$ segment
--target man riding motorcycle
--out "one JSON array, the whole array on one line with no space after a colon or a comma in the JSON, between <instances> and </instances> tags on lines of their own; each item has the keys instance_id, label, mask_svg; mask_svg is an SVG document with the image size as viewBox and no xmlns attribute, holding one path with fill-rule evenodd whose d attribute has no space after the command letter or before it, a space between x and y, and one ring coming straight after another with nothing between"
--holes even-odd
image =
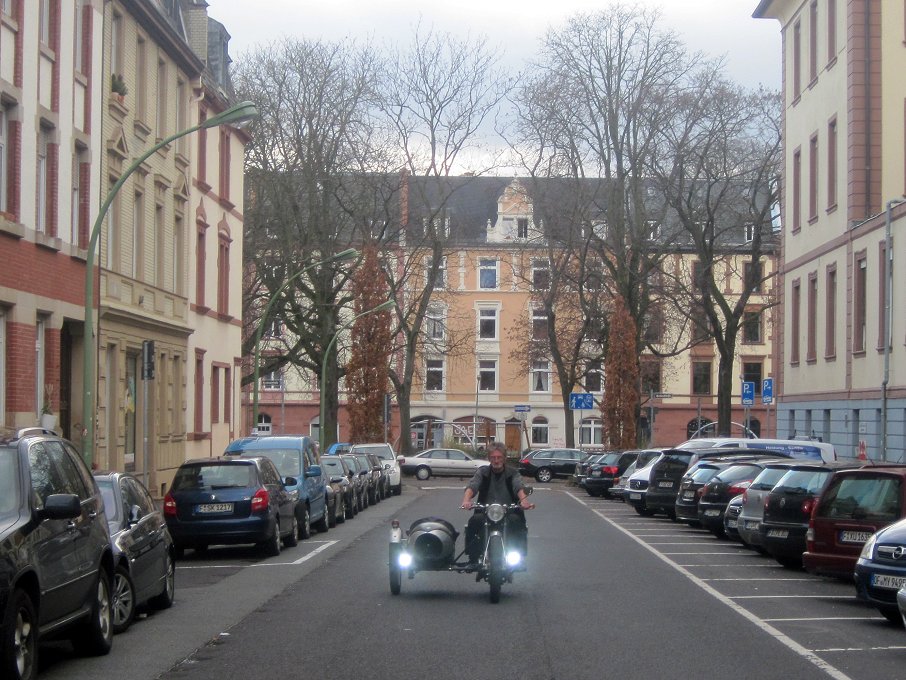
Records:
<instances>
[{"instance_id":1,"label":"man riding motorcycle","mask_svg":"<svg viewBox=\"0 0 906 680\"><path fill-rule=\"evenodd\" d=\"M528 495L517 470L505 468L506 452L505 445L500 442L493 442L488 449L488 459L491 465L478 468L465 490L461 505L462 509L472 509L473 501L476 497L479 504L518 504L520 509L507 515L507 532L511 539L513 546L525 557L527 546L527 529L523 510L531 509L536 506L528 500ZM483 511L477 510L470 518L466 528L466 550L470 564L477 564L481 557L482 546L481 535L484 523Z\"/></svg>"}]
</instances>

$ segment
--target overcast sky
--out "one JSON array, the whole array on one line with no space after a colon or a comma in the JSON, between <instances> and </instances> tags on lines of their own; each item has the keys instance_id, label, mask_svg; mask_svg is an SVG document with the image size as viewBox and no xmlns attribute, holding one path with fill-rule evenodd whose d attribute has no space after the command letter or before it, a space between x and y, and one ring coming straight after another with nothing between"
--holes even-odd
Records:
<instances>
[{"instance_id":1,"label":"overcast sky","mask_svg":"<svg viewBox=\"0 0 906 680\"><path fill-rule=\"evenodd\" d=\"M423 25L464 37L486 35L491 45L499 47L507 53L506 65L516 70L537 53L540 39L549 27L560 27L571 14L600 10L608 0L459 0L454 2L431 0L325 0L305 2L301 0L208 0L210 16L223 23L232 37L230 51L234 61L239 60L246 51L285 35L311 39L340 40L346 38L369 40L378 45L407 42L420 18ZM780 29L777 21L751 18L759 0L637 0L635 4L661 8L664 22L678 32L691 49L727 58L727 75L741 84L752 87L762 84L775 90L780 88Z\"/></svg>"}]
</instances>

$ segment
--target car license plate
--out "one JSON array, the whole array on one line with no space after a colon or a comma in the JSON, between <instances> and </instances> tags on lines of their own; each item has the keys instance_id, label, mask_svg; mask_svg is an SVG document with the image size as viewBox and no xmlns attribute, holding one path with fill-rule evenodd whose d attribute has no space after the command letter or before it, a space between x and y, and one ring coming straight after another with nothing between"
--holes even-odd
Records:
<instances>
[{"instance_id":1,"label":"car license plate","mask_svg":"<svg viewBox=\"0 0 906 680\"><path fill-rule=\"evenodd\" d=\"M738 524L737 520L733 519L728 519L726 522L726 526L729 528L737 528Z\"/></svg>"},{"instance_id":2,"label":"car license plate","mask_svg":"<svg viewBox=\"0 0 906 680\"><path fill-rule=\"evenodd\" d=\"M595 470L591 472L590 475L594 477L600 477L602 473L598 470Z\"/></svg>"},{"instance_id":3,"label":"car license plate","mask_svg":"<svg viewBox=\"0 0 906 680\"><path fill-rule=\"evenodd\" d=\"M641 500L642 496L643 495L639 493L635 493L631 492L629 496L631 500Z\"/></svg>"},{"instance_id":4,"label":"car license plate","mask_svg":"<svg viewBox=\"0 0 906 680\"><path fill-rule=\"evenodd\" d=\"M211 504L202 504L197 506L196 511L201 514L223 513L232 512L233 510L233 503L213 503Z\"/></svg>"},{"instance_id":5,"label":"car license plate","mask_svg":"<svg viewBox=\"0 0 906 680\"><path fill-rule=\"evenodd\" d=\"M720 512L718 509L709 509L704 511L704 516L709 517L714 517L719 516Z\"/></svg>"},{"instance_id":6,"label":"car license plate","mask_svg":"<svg viewBox=\"0 0 906 680\"><path fill-rule=\"evenodd\" d=\"M759 522L757 521L751 521L747 520L744 524L744 528L748 530L758 530L759 526Z\"/></svg>"},{"instance_id":7,"label":"car license plate","mask_svg":"<svg viewBox=\"0 0 906 680\"><path fill-rule=\"evenodd\" d=\"M766 532L768 537L784 539L788 537L788 530L778 529L770 529Z\"/></svg>"},{"instance_id":8,"label":"car license plate","mask_svg":"<svg viewBox=\"0 0 906 680\"><path fill-rule=\"evenodd\" d=\"M874 532L868 531L847 531L845 530L840 532L839 536L839 540L841 543L860 544L864 544Z\"/></svg>"},{"instance_id":9,"label":"car license plate","mask_svg":"<svg viewBox=\"0 0 906 680\"><path fill-rule=\"evenodd\" d=\"M685 491L683 495L683 499L686 500L690 500L694 498L694 492L692 491Z\"/></svg>"},{"instance_id":10,"label":"car license plate","mask_svg":"<svg viewBox=\"0 0 906 680\"><path fill-rule=\"evenodd\" d=\"M657 485L661 488L672 488L674 482L670 481L660 481Z\"/></svg>"},{"instance_id":11,"label":"car license plate","mask_svg":"<svg viewBox=\"0 0 906 680\"><path fill-rule=\"evenodd\" d=\"M873 574L871 580L872 586L880 588L891 589L898 590L906 584L906 577L893 576L881 574Z\"/></svg>"}]
</instances>

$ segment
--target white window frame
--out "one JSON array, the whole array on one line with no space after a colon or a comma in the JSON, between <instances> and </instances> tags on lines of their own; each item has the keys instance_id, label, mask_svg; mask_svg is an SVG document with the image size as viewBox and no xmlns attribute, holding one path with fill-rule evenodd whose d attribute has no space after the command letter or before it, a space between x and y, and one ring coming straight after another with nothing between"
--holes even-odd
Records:
<instances>
[{"instance_id":1,"label":"white window frame","mask_svg":"<svg viewBox=\"0 0 906 680\"><path fill-rule=\"evenodd\" d=\"M73 58L75 71L82 74L85 74L85 65L83 62L83 46L84 4L85 0L75 0L73 30L74 42L74 53Z\"/></svg>"},{"instance_id":2,"label":"white window frame","mask_svg":"<svg viewBox=\"0 0 906 680\"><path fill-rule=\"evenodd\" d=\"M535 336L535 324L536 320L542 321L549 336L550 330L547 312L542 308L534 307L531 309L530 328L530 339L534 341L543 341L545 337L537 338Z\"/></svg>"},{"instance_id":3,"label":"white window frame","mask_svg":"<svg viewBox=\"0 0 906 680\"><path fill-rule=\"evenodd\" d=\"M478 263L478 290L498 290L500 281L499 278L499 260L496 258L479 258ZM482 274L488 271L493 271L494 275L494 287L484 287L482 284ZM493 266L489 264L493 262Z\"/></svg>"},{"instance_id":4,"label":"white window frame","mask_svg":"<svg viewBox=\"0 0 906 680\"><path fill-rule=\"evenodd\" d=\"M261 378L262 385L261 386L263 391L275 391L283 389L283 377L281 371L275 370L265 374Z\"/></svg>"},{"instance_id":5,"label":"white window frame","mask_svg":"<svg viewBox=\"0 0 906 680\"><path fill-rule=\"evenodd\" d=\"M35 330L36 334L35 345L36 360L35 373L35 413L40 414L42 410L45 387L46 334L47 326L47 317L43 316L37 316Z\"/></svg>"},{"instance_id":6,"label":"white window frame","mask_svg":"<svg viewBox=\"0 0 906 680\"><path fill-rule=\"evenodd\" d=\"M8 112L6 106L0 103L0 212L6 211L7 207L7 194L8 150L7 146L8 142Z\"/></svg>"},{"instance_id":7,"label":"white window frame","mask_svg":"<svg viewBox=\"0 0 906 680\"><path fill-rule=\"evenodd\" d=\"M477 337L480 342L482 340L487 341L498 340L499 336L499 311L496 307L492 308L486 307L480 307L478 311L477 321L478 325L477 330ZM493 336L483 336L481 331L482 321L490 319L493 316L494 330Z\"/></svg>"},{"instance_id":8,"label":"white window frame","mask_svg":"<svg viewBox=\"0 0 906 680\"><path fill-rule=\"evenodd\" d=\"M550 393L551 382L550 379L550 362L546 360L535 360L532 365L532 369L530 375L530 392L537 394L540 393Z\"/></svg>"},{"instance_id":9,"label":"white window frame","mask_svg":"<svg viewBox=\"0 0 906 680\"><path fill-rule=\"evenodd\" d=\"M551 273L552 267L549 259L545 258L532 258L532 290L539 291L546 291L550 289L551 285ZM543 287L539 287L537 279L537 275L543 272L547 274L547 285Z\"/></svg>"},{"instance_id":10,"label":"white window frame","mask_svg":"<svg viewBox=\"0 0 906 680\"><path fill-rule=\"evenodd\" d=\"M36 219L35 228L38 233L47 233L47 214L48 210L47 199L48 159L49 131L43 126L39 128L36 167L36 194L35 198L36 210Z\"/></svg>"},{"instance_id":11,"label":"white window frame","mask_svg":"<svg viewBox=\"0 0 906 680\"><path fill-rule=\"evenodd\" d=\"M441 257L438 267L437 273L437 277L433 285L433 290L445 290L447 286L447 268L446 257ZM426 272L430 269L433 264L433 259L429 257L426 262Z\"/></svg>"},{"instance_id":12,"label":"white window frame","mask_svg":"<svg viewBox=\"0 0 906 680\"><path fill-rule=\"evenodd\" d=\"M479 357L477 367L478 384L477 389L479 393L496 393L498 390L498 361L495 359L480 359ZM482 387L482 375L491 375L493 382L493 388Z\"/></svg>"},{"instance_id":13,"label":"white window frame","mask_svg":"<svg viewBox=\"0 0 906 680\"><path fill-rule=\"evenodd\" d=\"M428 307L425 322L427 339L436 342L443 342L446 338L446 310L442 307L433 305Z\"/></svg>"},{"instance_id":14,"label":"white window frame","mask_svg":"<svg viewBox=\"0 0 906 680\"><path fill-rule=\"evenodd\" d=\"M261 413L258 417L258 422L256 426L256 434L261 435L269 435L272 431L272 419L270 415Z\"/></svg>"},{"instance_id":15,"label":"white window frame","mask_svg":"<svg viewBox=\"0 0 906 680\"><path fill-rule=\"evenodd\" d=\"M425 391L433 393L444 392L446 384L446 377L445 373L446 366L443 358L428 358L425 363ZM440 372L440 388L428 388L429 381L428 378L429 374Z\"/></svg>"},{"instance_id":16,"label":"white window frame","mask_svg":"<svg viewBox=\"0 0 906 680\"><path fill-rule=\"evenodd\" d=\"M579 442L580 446L585 445L598 445L602 444L603 438L603 424L600 418L589 418L581 418L579 425Z\"/></svg>"},{"instance_id":17,"label":"white window frame","mask_svg":"<svg viewBox=\"0 0 906 680\"><path fill-rule=\"evenodd\" d=\"M528 239L529 233L529 219L526 217L516 217L517 231L517 239L523 240Z\"/></svg>"},{"instance_id":18,"label":"white window frame","mask_svg":"<svg viewBox=\"0 0 906 680\"><path fill-rule=\"evenodd\" d=\"M542 416L538 416L531 421L531 430L532 444L539 444L548 445L550 441L550 425L548 419Z\"/></svg>"}]
</instances>

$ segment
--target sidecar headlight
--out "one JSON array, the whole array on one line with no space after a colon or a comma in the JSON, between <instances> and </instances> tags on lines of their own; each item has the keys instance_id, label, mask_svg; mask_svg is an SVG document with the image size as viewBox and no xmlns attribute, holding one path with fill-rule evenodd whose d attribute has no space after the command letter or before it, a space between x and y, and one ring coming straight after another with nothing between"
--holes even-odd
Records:
<instances>
[{"instance_id":1,"label":"sidecar headlight","mask_svg":"<svg viewBox=\"0 0 906 680\"><path fill-rule=\"evenodd\" d=\"M517 566L521 562L522 558L521 554L516 551L509 551L506 556L506 561L509 567L513 567Z\"/></svg>"},{"instance_id":2,"label":"sidecar headlight","mask_svg":"<svg viewBox=\"0 0 906 680\"><path fill-rule=\"evenodd\" d=\"M402 568L407 568L411 566L413 560L412 555L406 552L401 552L398 556L398 565Z\"/></svg>"},{"instance_id":3,"label":"sidecar headlight","mask_svg":"<svg viewBox=\"0 0 906 680\"><path fill-rule=\"evenodd\" d=\"M502 505L498 504L493 504L488 507L486 512L489 519L493 522L497 522L501 521L504 517L506 513L505 509Z\"/></svg>"}]
</instances>

